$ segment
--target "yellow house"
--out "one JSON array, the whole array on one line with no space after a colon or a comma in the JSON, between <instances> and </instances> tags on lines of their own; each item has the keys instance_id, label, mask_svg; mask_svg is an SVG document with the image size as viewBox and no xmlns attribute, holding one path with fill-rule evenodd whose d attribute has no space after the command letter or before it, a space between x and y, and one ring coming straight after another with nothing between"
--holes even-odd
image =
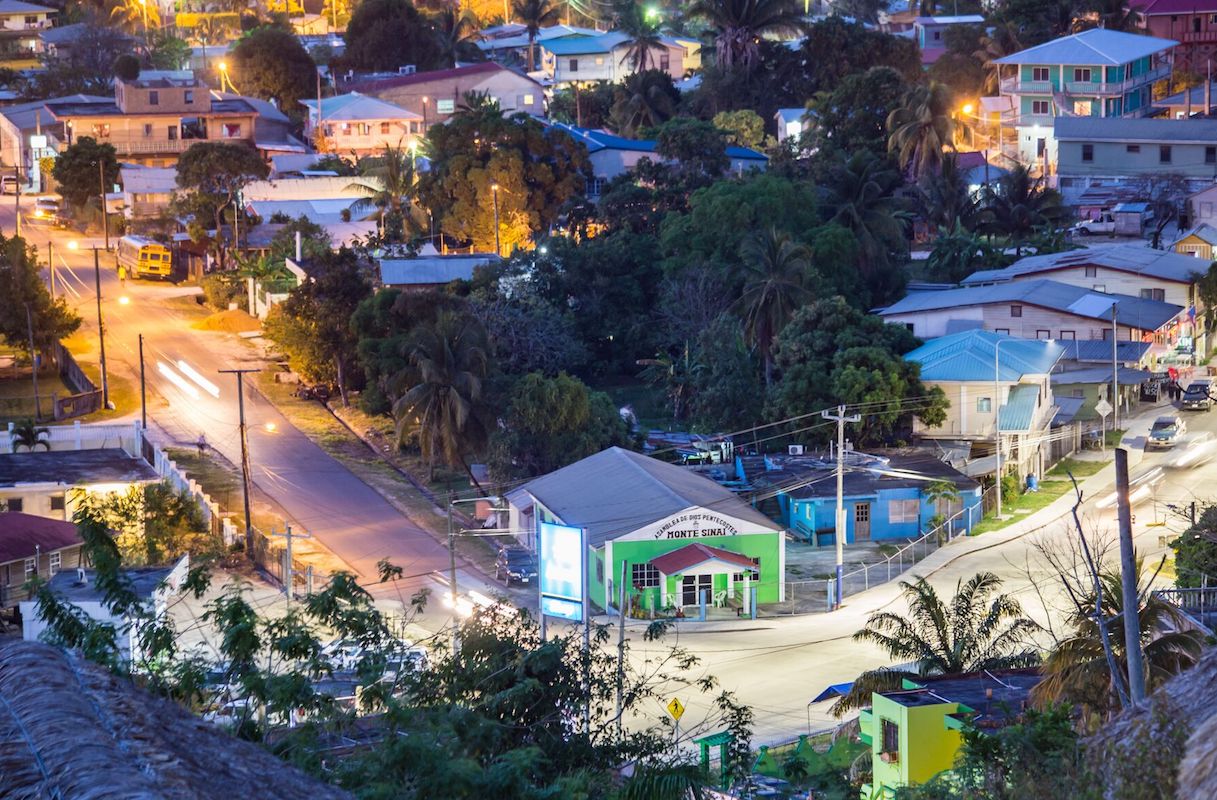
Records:
<instances>
[{"instance_id":1,"label":"yellow house","mask_svg":"<svg viewBox=\"0 0 1217 800\"><path fill-rule=\"evenodd\" d=\"M1190 255L1205 262L1210 262L1217 258L1213 253L1217 247L1217 228L1206 223L1202 223L1192 228L1172 244L1172 248L1175 252L1186 255Z\"/></svg>"}]
</instances>

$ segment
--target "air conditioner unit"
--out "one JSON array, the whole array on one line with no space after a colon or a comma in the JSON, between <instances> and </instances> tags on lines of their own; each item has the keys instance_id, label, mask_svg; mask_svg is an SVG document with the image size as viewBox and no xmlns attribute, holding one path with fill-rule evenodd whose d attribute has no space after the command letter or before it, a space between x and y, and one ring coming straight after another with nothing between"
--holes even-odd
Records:
<instances>
[{"instance_id":1,"label":"air conditioner unit","mask_svg":"<svg viewBox=\"0 0 1217 800\"><path fill-rule=\"evenodd\" d=\"M399 75L410 75L416 73L416 65L405 65L403 66L399 66L398 71Z\"/></svg>"},{"instance_id":2,"label":"air conditioner unit","mask_svg":"<svg viewBox=\"0 0 1217 800\"><path fill-rule=\"evenodd\" d=\"M800 456L804 455L805 450L804 445L788 445L788 455L795 456Z\"/></svg>"}]
</instances>

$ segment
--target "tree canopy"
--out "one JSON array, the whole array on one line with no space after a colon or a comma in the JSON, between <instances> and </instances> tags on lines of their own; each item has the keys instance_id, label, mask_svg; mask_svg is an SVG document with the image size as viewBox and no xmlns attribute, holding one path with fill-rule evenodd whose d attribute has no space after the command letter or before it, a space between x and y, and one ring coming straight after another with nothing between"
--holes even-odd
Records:
<instances>
[{"instance_id":1,"label":"tree canopy","mask_svg":"<svg viewBox=\"0 0 1217 800\"><path fill-rule=\"evenodd\" d=\"M245 34L230 51L230 70L235 84L246 94L276 102L279 108L291 116L298 116L300 112L299 100L315 96L316 64L297 38L290 30L274 25L263 25Z\"/></svg>"},{"instance_id":2,"label":"tree canopy","mask_svg":"<svg viewBox=\"0 0 1217 800\"><path fill-rule=\"evenodd\" d=\"M346 47L341 60L343 65L350 68L370 71L393 70L403 65L414 65L419 72L448 66L442 49L429 22L409 0L364 0L356 6L346 30Z\"/></svg>"},{"instance_id":3,"label":"tree canopy","mask_svg":"<svg viewBox=\"0 0 1217 800\"><path fill-rule=\"evenodd\" d=\"M62 197L73 207L80 208L91 201L97 202L103 187L103 175L106 192L119 180L119 170L116 148L110 143L100 143L90 136L81 136L65 149L55 161L52 173Z\"/></svg>"}]
</instances>

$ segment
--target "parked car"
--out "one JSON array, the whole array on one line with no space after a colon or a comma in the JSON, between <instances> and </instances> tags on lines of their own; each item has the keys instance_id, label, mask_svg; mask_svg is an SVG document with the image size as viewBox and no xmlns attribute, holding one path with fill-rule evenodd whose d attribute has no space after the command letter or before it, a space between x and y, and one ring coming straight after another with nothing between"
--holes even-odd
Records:
<instances>
[{"instance_id":1,"label":"parked car","mask_svg":"<svg viewBox=\"0 0 1217 800\"><path fill-rule=\"evenodd\" d=\"M508 587L513 581L525 584L535 581L538 573L536 556L529 550L522 547L505 547L500 552L495 564L495 574L496 580L502 580Z\"/></svg>"},{"instance_id":2,"label":"parked car","mask_svg":"<svg viewBox=\"0 0 1217 800\"><path fill-rule=\"evenodd\" d=\"M0 194L15 194L19 193L19 182L15 176L4 176L0 178Z\"/></svg>"},{"instance_id":3,"label":"parked car","mask_svg":"<svg viewBox=\"0 0 1217 800\"><path fill-rule=\"evenodd\" d=\"M1211 389L1210 381L1206 379L1202 379L1191 382L1182 395L1181 408L1185 410L1198 410L1211 411L1213 400L1210 393Z\"/></svg>"},{"instance_id":4,"label":"parked car","mask_svg":"<svg viewBox=\"0 0 1217 800\"><path fill-rule=\"evenodd\" d=\"M1109 212L1104 212L1097 218L1080 222L1069 229L1069 234L1084 236L1103 233L1108 234L1114 234L1116 225L1114 216Z\"/></svg>"},{"instance_id":5,"label":"parked car","mask_svg":"<svg viewBox=\"0 0 1217 800\"><path fill-rule=\"evenodd\" d=\"M1186 425L1180 416L1164 416L1156 419L1151 428L1145 444L1145 449L1168 449L1174 446L1186 431Z\"/></svg>"}]
</instances>

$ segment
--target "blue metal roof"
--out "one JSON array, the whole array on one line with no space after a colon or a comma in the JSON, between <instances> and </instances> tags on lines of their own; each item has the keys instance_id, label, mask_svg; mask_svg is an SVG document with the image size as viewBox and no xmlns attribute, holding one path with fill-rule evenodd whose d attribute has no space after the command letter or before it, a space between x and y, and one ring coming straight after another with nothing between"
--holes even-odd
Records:
<instances>
[{"instance_id":1,"label":"blue metal roof","mask_svg":"<svg viewBox=\"0 0 1217 800\"><path fill-rule=\"evenodd\" d=\"M982 330L970 330L930 340L903 357L921 365L920 375L923 380L938 381L992 381L995 377L995 359L998 379L1004 382L1018 382L1025 374L1048 374L1061 357L1064 348L1054 341L1021 339ZM1001 345L998 353L998 341Z\"/></svg>"},{"instance_id":2,"label":"blue metal roof","mask_svg":"<svg viewBox=\"0 0 1217 800\"><path fill-rule=\"evenodd\" d=\"M1030 431L1040 399L1040 387L1032 384L1018 384L1011 387L1007 402L998 409L998 426L1000 432L1025 432Z\"/></svg>"},{"instance_id":3,"label":"blue metal roof","mask_svg":"<svg viewBox=\"0 0 1217 800\"><path fill-rule=\"evenodd\" d=\"M656 153L657 145L656 140L638 140L621 137L602 130L582 128L563 123L552 123L551 127L565 132L573 138L583 143L590 154L604 149ZM764 161L769 160L764 154L748 148L736 146L727 146L726 155L730 158Z\"/></svg>"},{"instance_id":4,"label":"blue metal roof","mask_svg":"<svg viewBox=\"0 0 1217 800\"><path fill-rule=\"evenodd\" d=\"M1179 44L1177 41L1096 28L1060 38L1029 48L996 60L995 64L1101 65L1118 66L1167 50Z\"/></svg>"},{"instance_id":5,"label":"blue metal roof","mask_svg":"<svg viewBox=\"0 0 1217 800\"><path fill-rule=\"evenodd\" d=\"M1165 250L1156 250L1143 245L1128 244L1105 247L1092 247L1056 253L1026 257L1003 269L978 271L961 281L964 286L999 281L1008 281L1021 276L1089 266L1095 266L1125 272L1150 276L1183 283L1192 283L1194 275L1204 270L1194 257Z\"/></svg>"},{"instance_id":6,"label":"blue metal roof","mask_svg":"<svg viewBox=\"0 0 1217 800\"><path fill-rule=\"evenodd\" d=\"M1112 358L1112 344L1110 340L1078 340L1060 342L1064 349L1063 360L1071 361L1111 363ZM1118 341L1116 359L1122 363L1132 363L1139 362L1151 347L1151 343L1139 341Z\"/></svg>"}]
</instances>

